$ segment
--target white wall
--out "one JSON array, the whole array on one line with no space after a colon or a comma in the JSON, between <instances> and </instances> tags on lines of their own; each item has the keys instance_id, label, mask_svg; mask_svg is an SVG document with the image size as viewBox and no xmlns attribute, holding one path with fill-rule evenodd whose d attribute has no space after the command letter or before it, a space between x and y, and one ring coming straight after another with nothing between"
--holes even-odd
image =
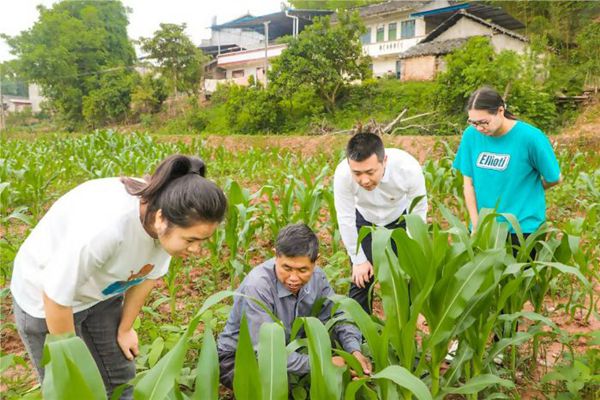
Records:
<instances>
[{"instance_id":1,"label":"white wall","mask_svg":"<svg viewBox=\"0 0 600 400\"><path fill-rule=\"evenodd\" d=\"M41 89L38 85L34 84L29 84L28 90L29 92L29 100L31 101L32 113L36 113L41 111L41 103L46 100L42 95L41 93Z\"/></svg>"},{"instance_id":2,"label":"white wall","mask_svg":"<svg viewBox=\"0 0 600 400\"><path fill-rule=\"evenodd\" d=\"M479 23L464 17L455 24L449 28L435 39L435 41L440 41L458 38L471 37L471 36L492 35L492 30L488 27Z\"/></svg>"},{"instance_id":3,"label":"white wall","mask_svg":"<svg viewBox=\"0 0 600 400\"><path fill-rule=\"evenodd\" d=\"M379 77L384 76L390 73L390 72L395 75L396 73L396 64L397 58L379 58L377 59L373 59L373 77Z\"/></svg>"},{"instance_id":4,"label":"white wall","mask_svg":"<svg viewBox=\"0 0 600 400\"><path fill-rule=\"evenodd\" d=\"M384 28L384 42L389 41L389 23L397 23L396 31L397 33L396 40L401 40L401 22L414 19L415 21L415 37L420 37L425 35L425 29L426 27L424 18L421 17L417 18L410 18L408 13L402 16L390 16L384 19L370 20L366 20L365 23L368 31L370 31L370 44L377 43L377 28L383 26Z\"/></svg>"},{"instance_id":5,"label":"white wall","mask_svg":"<svg viewBox=\"0 0 600 400\"><path fill-rule=\"evenodd\" d=\"M463 17L453 26L434 39L434 41L440 41L457 38L476 36L491 36L491 43L497 53L503 50L512 50L518 53L523 53L528 45L524 42L499 32L477 22L464 17Z\"/></svg>"}]
</instances>

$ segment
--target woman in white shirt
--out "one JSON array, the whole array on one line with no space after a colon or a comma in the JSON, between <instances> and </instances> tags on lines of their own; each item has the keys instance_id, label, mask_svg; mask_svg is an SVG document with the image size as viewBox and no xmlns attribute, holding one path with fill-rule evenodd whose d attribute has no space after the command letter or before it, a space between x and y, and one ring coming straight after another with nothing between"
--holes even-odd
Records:
<instances>
[{"instance_id":1,"label":"woman in white shirt","mask_svg":"<svg viewBox=\"0 0 600 400\"><path fill-rule=\"evenodd\" d=\"M78 186L60 198L39 222L22 245L15 259L11 288L18 331L42 381L44 372L41 362L44 342L47 334L75 333L85 341L101 372L109 398L116 387L135 377L134 357L138 354L138 340L133 324L146 298L158 279L166 273L172 256L185 257L199 253L202 242L210 237L224 217L228 203L223 191L212 182L204 178L206 167L200 158L174 154L163 161L152 176L144 180L133 178L107 178L88 181ZM129 399L133 395L130 387L120 398Z\"/></svg>"}]
</instances>

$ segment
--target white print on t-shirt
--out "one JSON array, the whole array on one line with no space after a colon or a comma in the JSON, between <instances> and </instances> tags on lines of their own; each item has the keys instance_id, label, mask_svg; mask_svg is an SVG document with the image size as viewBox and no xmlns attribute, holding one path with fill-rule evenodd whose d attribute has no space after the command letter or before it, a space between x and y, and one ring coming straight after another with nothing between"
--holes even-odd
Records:
<instances>
[{"instance_id":1,"label":"white print on t-shirt","mask_svg":"<svg viewBox=\"0 0 600 400\"><path fill-rule=\"evenodd\" d=\"M498 154L486 152L479 153L477 160L476 165L481 168L502 171L506 169L510 161L510 154Z\"/></svg>"}]
</instances>

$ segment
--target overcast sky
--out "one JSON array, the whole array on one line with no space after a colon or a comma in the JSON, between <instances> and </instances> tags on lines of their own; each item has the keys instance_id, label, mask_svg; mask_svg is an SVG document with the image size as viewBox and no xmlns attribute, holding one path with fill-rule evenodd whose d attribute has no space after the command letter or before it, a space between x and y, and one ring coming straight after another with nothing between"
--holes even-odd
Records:
<instances>
[{"instance_id":1,"label":"overcast sky","mask_svg":"<svg viewBox=\"0 0 600 400\"><path fill-rule=\"evenodd\" d=\"M253 15L258 15L280 11L281 0L122 0L123 4L130 9L128 32L130 38L137 39L141 36L149 38L158 28L160 23L187 23L186 31L194 43L199 44L201 39L210 37L210 26L215 15L219 24L231 20L249 12ZM3 6L0 12L0 32L13 36L32 27L39 17L36 5L41 4L48 7L57 2L56 0L2 0ZM0 38L0 62L14 58L4 40Z\"/></svg>"}]
</instances>

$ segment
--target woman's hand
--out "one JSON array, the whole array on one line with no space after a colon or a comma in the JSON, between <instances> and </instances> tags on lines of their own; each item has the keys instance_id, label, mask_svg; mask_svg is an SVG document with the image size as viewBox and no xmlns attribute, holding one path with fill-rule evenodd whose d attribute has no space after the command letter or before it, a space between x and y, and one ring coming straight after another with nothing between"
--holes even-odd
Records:
<instances>
[{"instance_id":1,"label":"woman's hand","mask_svg":"<svg viewBox=\"0 0 600 400\"><path fill-rule=\"evenodd\" d=\"M131 329L123 331L119 329L117 335L117 342L122 351L124 355L128 360L132 360L139 354L138 343L138 337L136 332L132 327Z\"/></svg>"}]
</instances>

